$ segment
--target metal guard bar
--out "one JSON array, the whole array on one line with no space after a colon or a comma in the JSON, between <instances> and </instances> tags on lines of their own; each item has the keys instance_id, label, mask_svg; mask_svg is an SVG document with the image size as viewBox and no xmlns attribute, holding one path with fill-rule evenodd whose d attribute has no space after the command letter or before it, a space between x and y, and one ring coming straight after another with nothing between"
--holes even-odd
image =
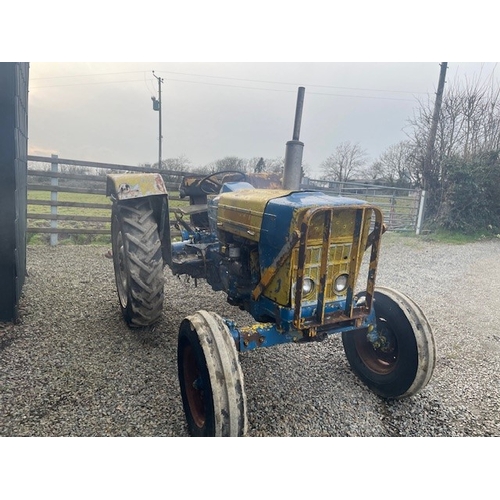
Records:
<instances>
[{"instance_id":1,"label":"metal guard bar","mask_svg":"<svg viewBox=\"0 0 500 500\"><path fill-rule=\"evenodd\" d=\"M325 291L327 283L328 259L330 246L332 245L332 226L333 210L338 212L339 208L321 207L312 208L305 212L301 225L301 236L299 244L293 326L299 330L310 328L315 328L325 325L364 317L370 312L373 298L381 235L383 231L383 214L377 207L369 206L350 205L342 207L343 210L355 210L356 214L348 278L346 302L344 310L325 315L326 302L325 297ZM302 306L302 293L309 229L311 220L319 212L323 212L324 216L322 249L320 267L320 276L316 314L311 318L301 318ZM356 268L365 251L368 247L372 246L366 290L366 301L358 307L354 307L354 289L356 282ZM362 232L364 225L367 210L372 210L375 215L374 230L368 235L365 249L361 247Z\"/></svg>"}]
</instances>

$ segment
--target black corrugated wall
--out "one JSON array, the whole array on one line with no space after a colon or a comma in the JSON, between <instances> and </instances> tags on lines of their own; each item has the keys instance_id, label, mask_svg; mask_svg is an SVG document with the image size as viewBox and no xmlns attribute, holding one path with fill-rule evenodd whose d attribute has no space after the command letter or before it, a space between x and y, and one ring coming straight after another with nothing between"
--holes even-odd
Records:
<instances>
[{"instance_id":1,"label":"black corrugated wall","mask_svg":"<svg viewBox=\"0 0 500 500\"><path fill-rule=\"evenodd\" d=\"M26 222L27 200L27 162L28 128L28 96L29 62L0 62L0 321L15 321L18 317L18 304L24 282L26 271Z\"/></svg>"}]
</instances>

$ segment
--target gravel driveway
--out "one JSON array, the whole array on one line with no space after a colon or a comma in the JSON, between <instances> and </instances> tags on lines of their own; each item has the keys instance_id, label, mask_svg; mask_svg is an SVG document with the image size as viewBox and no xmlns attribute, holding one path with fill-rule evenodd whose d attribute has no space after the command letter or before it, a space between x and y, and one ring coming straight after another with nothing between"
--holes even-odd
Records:
<instances>
[{"instance_id":1,"label":"gravel driveway","mask_svg":"<svg viewBox=\"0 0 500 500\"><path fill-rule=\"evenodd\" d=\"M166 298L162 321L152 329L128 330L121 317L115 289L112 260L105 257L106 247L91 246L27 247L27 273L19 325L0 324L0 436L187 436L177 376L176 343L178 327L183 317L203 307L244 324L251 322L248 315L226 304L223 292L214 293L205 283L178 279L165 270ZM500 436L500 329L498 322L500 307L500 239L463 245L438 244L391 234L385 234L377 283L406 293L420 304L434 329L438 352L435 373L428 386L412 399L387 403L367 390L350 371L339 335L318 343L277 346L240 355L248 403L249 436Z\"/></svg>"}]
</instances>

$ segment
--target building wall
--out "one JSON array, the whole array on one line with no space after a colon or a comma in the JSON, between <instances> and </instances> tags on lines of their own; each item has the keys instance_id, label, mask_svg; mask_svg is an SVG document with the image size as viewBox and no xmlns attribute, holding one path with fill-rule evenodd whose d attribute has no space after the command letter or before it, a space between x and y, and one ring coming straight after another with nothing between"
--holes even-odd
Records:
<instances>
[{"instance_id":1,"label":"building wall","mask_svg":"<svg viewBox=\"0 0 500 500\"><path fill-rule=\"evenodd\" d=\"M29 62L0 62L0 69L0 321L15 321L18 317L18 305L26 273L26 224L27 202L27 162L28 128L28 98Z\"/></svg>"}]
</instances>

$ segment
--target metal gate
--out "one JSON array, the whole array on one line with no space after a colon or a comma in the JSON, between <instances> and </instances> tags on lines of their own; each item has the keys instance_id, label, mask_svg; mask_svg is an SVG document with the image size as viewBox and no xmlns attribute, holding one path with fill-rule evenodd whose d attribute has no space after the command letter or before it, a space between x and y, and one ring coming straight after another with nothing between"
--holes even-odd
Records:
<instances>
[{"instance_id":1,"label":"metal gate","mask_svg":"<svg viewBox=\"0 0 500 500\"><path fill-rule=\"evenodd\" d=\"M407 231L419 233L419 226L423 210L423 194L422 190L399 188L359 182L341 182L311 179L305 178L301 188L305 189L310 188L320 189L324 192L339 196L351 197L367 201L379 207L383 211L384 221L388 230L397 231Z\"/></svg>"}]
</instances>

